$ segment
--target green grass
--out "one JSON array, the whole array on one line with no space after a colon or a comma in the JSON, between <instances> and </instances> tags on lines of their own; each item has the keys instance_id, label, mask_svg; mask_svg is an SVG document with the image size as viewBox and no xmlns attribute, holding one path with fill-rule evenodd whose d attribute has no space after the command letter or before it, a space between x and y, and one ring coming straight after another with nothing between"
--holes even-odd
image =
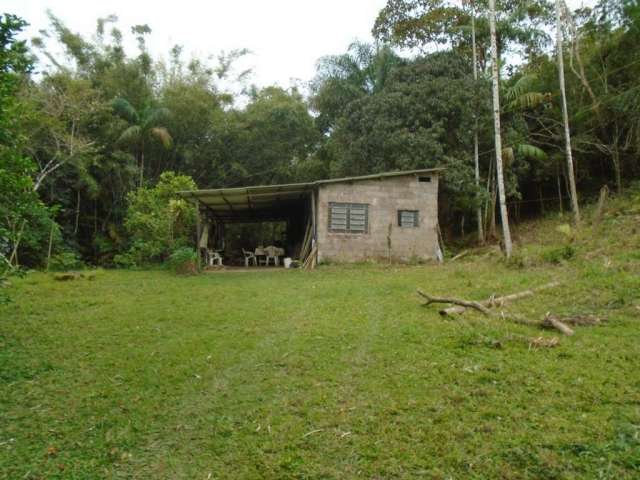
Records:
<instances>
[{"instance_id":1,"label":"green grass","mask_svg":"<svg viewBox=\"0 0 640 480\"><path fill-rule=\"evenodd\" d=\"M564 245L555 219L521 229L521 242L538 241L519 250L519 259L508 266L490 251L442 266L389 267L372 265L322 267L313 272L267 272L211 274L182 278L163 271L99 271L95 281L56 282L50 275L34 273L13 281L10 304L0 307L0 478L276 478L638 478L640 474L640 403L639 342L640 242L631 233L640 223L632 201L615 207L598 228L586 226L575 243L575 258L550 264L544 252ZM580 328L554 349L532 349L525 343L506 341L510 335L551 336L555 333L468 313L457 319L442 319L435 308L421 306L414 289L475 299L519 290L555 279L563 281L562 287L513 304L508 310L539 320L546 313L591 313L608 318L602 326Z\"/></svg>"}]
</instances>

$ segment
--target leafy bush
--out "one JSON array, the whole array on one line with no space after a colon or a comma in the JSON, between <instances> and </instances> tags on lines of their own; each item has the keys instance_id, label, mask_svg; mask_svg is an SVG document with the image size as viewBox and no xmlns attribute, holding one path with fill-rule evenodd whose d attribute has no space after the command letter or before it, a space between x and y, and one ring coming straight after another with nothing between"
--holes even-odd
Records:
<instances>
[{"instance_id":1,"label":"leafy bush","mask_svg":"<svg viewBox=\"0 0 640 480\"><path fill-rule=\"evenodd\" d=\"M172 172L165 172L161 176L157 185L152 188L143 187L129 194L128 199L129 203L125 221L125 227L131 236L132 243L125 255L117 255L113 262L123 266L139 266L158 261L163 261L177 248L188 245L194 229L195 219L195 206L183 199L178 199L176 193L185 190L191 190L197 188L191 177L178 175Z\"/></svg>"},{"instance_id":2,"label":"leafy bush","mask_svg":"<svg viewBox=\"0 0 640 480\"><path fill-rule=\"evenodd\" d=\"M571 245L565 245L561 247L557 247L549 249L542 253L542 259L546 262L554 264L559 264L565 261L570 260L575 257L576 249Z\"/></svg>"},{"instance_id":3,"label":"leafy bush","mask_svg":"<svg viewBox=\"0 0 640 480\"><path fill-rule=\"evenodd\" d=\"M519 270L527 268L531 266L531 262L529 258L523 253L519 251L515 251L509 258L505 260L507 267L514 269Z\"/></svg>"},{"instance_id":4,"label":"leafy bush","mask_svg":"<svg viewBox=\"0 0 640 480\"><path fill-rule=\"evenodd\" d=\"M187 247L182 247L174 251L168 258L167 265L171 270L178 274L197 274L197 256L194 249Z\"/></svg>"},{"instance_id":5,"label":"leafy bush","mask_svg":"<svg viewBox=\"0 0 640 480\"><path fill-rule=\"evenodd\" d=\"M49 269L55 271L63 271L74 270L84 268L85 265L75 252L63 252L52 256L49 265Z\"/></svg>"}]
</instances>

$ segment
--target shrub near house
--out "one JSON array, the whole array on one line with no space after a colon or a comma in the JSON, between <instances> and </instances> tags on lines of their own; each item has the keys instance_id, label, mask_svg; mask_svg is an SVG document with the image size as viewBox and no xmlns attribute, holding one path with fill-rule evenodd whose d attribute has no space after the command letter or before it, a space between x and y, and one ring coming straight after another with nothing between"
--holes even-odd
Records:
<instances>
[{"instance_id":1,"label":"shrub near house","mask_svg":"<svg viewBox=\"0 0 640 480\"><path fill-rule=\"evenodd\" d=\"M125 254L116 256L115 262L122 266L140 266L156 261L163 261L177 248L188 245L191 234L194 230L195 218L195 208L185 199L176 199L176 192L183 190L190 190L195 188L195 183L190 176L178 175L173 172L164 172L155 186L151 188L143 187L129 194L125 226L131 237L131 245Z\"/></svg>"}]
</instances>

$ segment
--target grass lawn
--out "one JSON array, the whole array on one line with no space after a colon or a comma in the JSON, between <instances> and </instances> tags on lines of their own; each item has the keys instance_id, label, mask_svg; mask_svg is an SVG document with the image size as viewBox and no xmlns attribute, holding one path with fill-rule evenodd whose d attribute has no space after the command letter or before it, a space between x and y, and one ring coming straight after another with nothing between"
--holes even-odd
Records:
<instances>
[{"instance_id":1,"label":"grass lawn","mask_svg":"<svg viewBox=\"0 0 640 480\"><path fill-rule=\"evenodd\" d=\"M640 217L632 211L625 216L610 216L601 227L616 234L582 236L575 257L566 263L550 264L552 242L560 242L551 222L522 235L543 239L509 266L493 257L472 256L443 266L392 267L371 265L322 267L313 272L297 271L211 274L181 278L164 271L98 271L96 281L55 282L50 274L34 273L13 281L11 303L0 308L0 478L190 478L640 478L640 302L640 261L638 235L632 235ZM433 293L480 299L495 293L510 293L556 279L563 281L562 287L513 304L509 310L538 320L549 310L558 314L593 313L607 318L603 326L581 327L554 349L531 349L526 343L507 341L509 335L553 336L557 333L468 313L456 319L442 319L434 307L422 307L414 291L417 286Z\"/></svg>"}]
</instances>

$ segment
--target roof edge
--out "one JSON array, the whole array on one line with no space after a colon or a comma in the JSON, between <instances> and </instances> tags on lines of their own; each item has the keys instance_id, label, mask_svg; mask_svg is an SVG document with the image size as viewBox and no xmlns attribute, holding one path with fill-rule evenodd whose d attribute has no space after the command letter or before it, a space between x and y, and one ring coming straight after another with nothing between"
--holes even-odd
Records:
<instances>
[{"instance_id":1,"label":"roof edge","mask_svg":"<svg viewBox=\"0 0 640 480\"><path fill-rule=\"evenodd\" d=\"M220 195L238 193L248 193L252 190L265 189L273 189L274 194L280 189L287 190L295 188L299 188L306 189L315 186L334 183L343 183L368 180L432 173L438 173L446 169L443 167L435 167L433 168L386 172L367 175L318 180L313 182L304 182L287 184L265 185L259 185L240 187L232 187L213 189L192 190L175 192L182 197L189 197L193 198L199 195Z\"/></svg>"},{"instance_id":2,"label":"roof edge","mask_svg":"<svg viewBox=\"0 0 640 480\"><path fill-rule=\"evenodd\" d=\"M337 183L358 181L383 178L402 176L416 175L428 173L437 173L446 169L443 167L436 167L434 168L399 171L384 172L376 174L372 174L361 176L346 177L320 180L313 182L316 185L331 183Z\"/></svg>"}]
</instances>

